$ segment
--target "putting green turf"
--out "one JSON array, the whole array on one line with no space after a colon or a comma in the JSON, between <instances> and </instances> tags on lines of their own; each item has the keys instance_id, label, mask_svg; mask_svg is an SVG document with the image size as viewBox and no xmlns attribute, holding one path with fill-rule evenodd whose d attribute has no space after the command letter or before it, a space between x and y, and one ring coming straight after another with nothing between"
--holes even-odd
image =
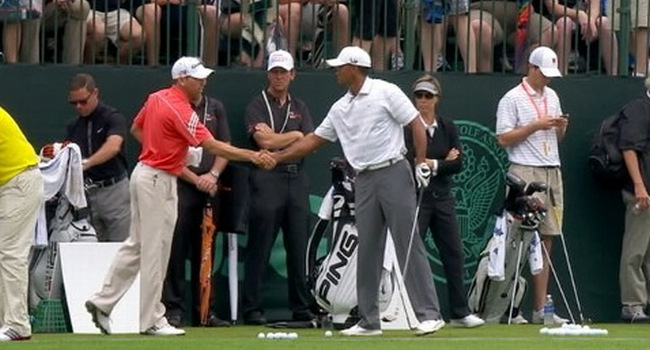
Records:
<instances>
[{"instance_id":1,"label":"putting green turf","mask_svg":"<svg viewBox=\"0 0 650 350\"><path fill-rule=\"evenodd\" d=\"M187 335L179 337L158 337L134 335L111 335L35 334L31 341L0 344L1 349L10 349L85 350L90 349L131 350L144 349L148 350L183 349L194 350L221 349L318 350L385 350L437 349L505 350L510 349L536 350L569 349L650 349L650 325L604 324L593 324L591 328L603 328L609 331L609 335L593 336L552 336L539 334L540 325L489 325L475 329L455 329L447 326L436 334L425 337L415 337L410 331L385 331L381 337L364 338L339 336L337 331L332 337L325 337L323 330L285 330L262 327L240 326L225 328L187 328ZM257 334L261 332L283 332L297 332L300 338L293 340L274 340L258 339Z\"/></svg>"}]
</instances>

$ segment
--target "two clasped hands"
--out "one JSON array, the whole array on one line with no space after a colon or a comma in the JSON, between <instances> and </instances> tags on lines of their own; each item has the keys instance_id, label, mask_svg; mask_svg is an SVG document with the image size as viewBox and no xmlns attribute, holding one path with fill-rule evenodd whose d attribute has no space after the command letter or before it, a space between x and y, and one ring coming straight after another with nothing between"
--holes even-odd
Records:
<instances>
[{"instance_id":1,"label":"two clasped hands","mask_svg":"<svg viewBox=\"0 0 650 350\"><path fill-rule=\"evenodd\" d=\"M417 187L420 189L425 188L429 185L431 178L437 174L439 159L426 159L415 166L415 175ZM460 155L460 151L456 148L452 148L448 153L444 160L445 161L449 161L457 159Z\"/></svg>"}]
</instances>

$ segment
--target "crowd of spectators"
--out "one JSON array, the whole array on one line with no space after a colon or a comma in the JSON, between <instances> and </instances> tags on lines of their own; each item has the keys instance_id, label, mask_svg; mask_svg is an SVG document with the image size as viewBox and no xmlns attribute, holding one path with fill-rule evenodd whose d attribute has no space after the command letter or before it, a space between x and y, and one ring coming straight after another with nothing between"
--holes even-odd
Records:
<instances>
[{"instance_id":1,"label":"crowd of spectators","mask_svg":"<svg viewBox=\"0 0 650 350\"><path fill-rule=\"evenodd\" d=\"M561 73L596 71L611 75L618 75L619 60L620 18L611 16L620 6L620 0L537 0L533 1L499 0L199 0L55 0L8 0L16 3L16 15L5 8L0 13L3 57L6 63L43 63L90 64L94 63L154 65L169 64L182 55L196 49L207 66L239 66L262 68L271 37L269 28L279 27L283 35L285 49L296 56L296 67L322 67L322 57L350 44L359 45L371 54L375 71L403 68L404 44L411 23L415 23L417 43L415 66L407 67L432 72L445 69L470 73L514 70L515 50L523 50L524 56L533 48L543 44L557 50ZM633 8L630 26L630 71L633 76L645 76L648 69L648 0L630 0ZM523 27L526 35L525 45L515 41ZM196 8L197 14L187 13ZM529 14L526 21L521 14Z\"/></svg>"}]
</instances>

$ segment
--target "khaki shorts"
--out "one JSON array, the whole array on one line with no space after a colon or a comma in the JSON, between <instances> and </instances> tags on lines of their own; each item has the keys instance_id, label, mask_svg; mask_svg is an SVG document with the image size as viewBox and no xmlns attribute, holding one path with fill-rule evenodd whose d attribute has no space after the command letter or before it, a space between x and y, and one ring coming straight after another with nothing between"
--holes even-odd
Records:
<instances>
[{"instance_id":1,"label":"khaki shorts","mask_svg":"<svg viewBox=\"0 0 650 350\"><path fill-rule=\"evenodd\" d=\"M105 23L105 35L112 43L117 45L119 38L119 32L122 27L130 24L132 17L128 10L122 9L118 9L110 12L90 11L87 19L87 23L91 23L94 21L97 23Z\"/></svg>"},{"instance_id":2,"label":"khaki shorts","mask_svg":"<svg viewBox=\"0 0 650 350\"><path fill-rule=\"evenodd\" d=\"M562 229L563 205L563 187L562 176L560 168L548 168L527 166L515 164L511 164L509 171L519 177L528 184L533 181L540 181L546 183L549 189L552 189L555 201L555 208L552 203L547 193L536 193L533 195L544 203L547 210L546 218L540 224L538 230L540 235L551 236L555 236L560 234Z\"/></svg>"},{"instance_id":3,"label":"khaki shorts","mask_svg":"<svg viewBox=\"0 0 650 350\"><path fill-rule=\"evenodd\" d=\"M489 24L494 28L495 36L505 37L508 44L513 45L515 44L514 40L516 31L518 6L516 2L512 2L501 0L495 0L493 1L485 1L473 3L470 6L471 12L469 17L479 18L477 17L482 16L483 21ZM528 32L529 44L538 43L541 37L541 34L550 29L553 25L551 21L543 17L536 12L532 12L528 27Z\"/></svg>"},{"instance_id":4,"label":"khaki shorts","mask_svg":"<svg viewBox=\"0 0 650 350\"><path fill-rule=\"evenodd\" d=\"M649 23L648 16L650 0L630 0L631 29L642 28L647 28ZM619 11L622 0L607 0L607 14L613 24L613 29L617 31L620 30L620 15Z\"/></svg>"}]
</instances>

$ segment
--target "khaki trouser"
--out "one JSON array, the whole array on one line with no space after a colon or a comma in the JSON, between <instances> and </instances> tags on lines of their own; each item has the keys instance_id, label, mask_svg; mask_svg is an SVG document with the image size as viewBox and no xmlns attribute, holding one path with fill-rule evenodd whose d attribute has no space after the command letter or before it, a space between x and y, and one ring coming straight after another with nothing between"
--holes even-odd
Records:
<instances>
[{"instance_id":1,"label":"khaki trouser","mask_svg":"<svg viewBox=\"0 0 650 350\"><path fill-rule=\"evenodd\" d=\"M647 284L650 279L650 211L646 210L635 214L634 207L636 203L636 199L632 193L623 190L622 193L623 200L626 206L625 221L625 232L623 238L619 277L622 305L631 307L640 306L643 308L648 304L648 289Z\"/></svg>"},{"instance_id":2,"label":"khaki trouser","mask_svg":"<svg viewBox=\"0 0 650 350\"><path fill-rule=\"evenodd\" d=\"M0 187L0 326L10 327L23 336L31 336L31 330L27 305L29 254L34 237L36 222L40 206L43 200L43 181L39 170L34 165L13 178L6 184Z\"/></svg>"},{"instance_id":3,"label":"khaki trouser","mask_svg":"<svg viewBox=\"0 0 650 350\"><path fill-rule=\"evenodd\" d=\"M81 64L83 59L83 52L86 40L87 30L86 20L90 11L90 4L85 0L67 1L65 10L58 6L55 2L51 2L44 6L43 13L43 24L45 31L55 31L62 26L65 26L63 38L58 40L63 40L62 62L66 64Z\"/></svg>"},{"instance_id":4,"label":"khaki trouser","mask_svg":"<svg viewBox=\"0 0 650 350\"><path fill-rule=\"evenodd\" d=\"M164 316L165 308L161 301L163 283L166 275L177 212L177 199L176 177L164 171L139 163L132 174L130 183L131 203L131 220L130 235L118 251L108 272L101 290L89 299L101 310L109 314L130 287L139 271L140 273L140 331L144 332L152 327L162 327L168 324Z\"/></svg>"}]
</instances>

